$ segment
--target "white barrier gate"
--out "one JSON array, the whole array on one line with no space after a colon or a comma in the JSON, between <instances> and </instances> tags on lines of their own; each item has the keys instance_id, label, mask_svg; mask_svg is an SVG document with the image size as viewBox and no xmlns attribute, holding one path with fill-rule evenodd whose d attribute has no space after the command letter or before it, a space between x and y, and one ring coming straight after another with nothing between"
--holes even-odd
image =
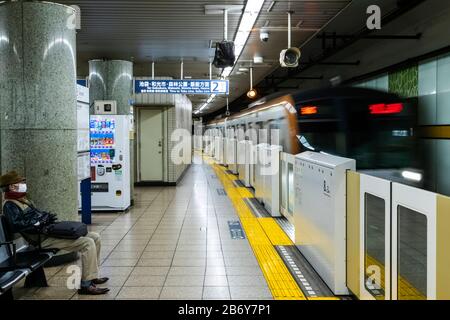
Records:
<instances>
[{"instance_id":1,"label":"white barrier gate","mask_svg":"<svg viewBox=\"0 0 450 320\"><path fill-rule=\"evenodd\" d=\"M264 206L271 215L275 217L281 216L279 208L280 172L280 154L282 150L282 146L274 146L266 144L259 144L256 153L257 158L256 165L254 165L255 183L254 187L255 189L255 196Z\"/></svg>"},{"instance_id":2,"label":"white barrier gate","mask_svg":"<svg viewBox=\"0 0 450 320\"><path fill-rule=\"evenodd\" d=\"M230 171L234 174L238 174L237 161L237 140L235 139L226 139L226 162Z\"/></svg>"},{"instance_id":3,"label":"white barrier gate","mask_svg":"<svg viewBox=\"0 0 450 320\"><path fill-rule=\"evenodd\" d=\"M437 262L437 194L405 185L361 174L360 183L360 248L361 252L360 263L361 267L360 280L360 287L361 299L370 300L435 300L437 296L437 282L436 278Z\"/></svg>"},{"instance_id":4,"label":"white barrier gate","mask_svg":"<svg viewBox=\"0 0 450 320\"><path fill-rule=\"evenodd\" d=\"M294 213L295 229L295 244L330 288L337 295L344 295L348 294L346 282L346 170L355 170L356 165L355 160L342 158L313 152L306 152L296 156L295 163L295 193L296 197Z\"/></svg>"},{"instance_id":5,"label":"white barrier gate","mask_svg":"<svg viewBox=\"0 0 450 320\"><path fill-rule=\"evenodd\" d=\"M390 228L391 220L390 206L391 200L391 182L389 181L366 175L361 175L360 182L360 252L362 252L360 259L360 265L365 272L360 272L360 289L361 299L368 300L390 300L390 290L384 290L391 287L391 275L390 271L391 261L390 259L391 255L390 242L391 232ZM366 234L371 233L370 241L367 243Z\"/></svg>"},{"instance_id":6,"label":"white barrier gate","mask_svg":"<svg viewBox=\"0 0 450 320\"><path fill-rule=\"evenodd\" d=\"M225 164L224 159L224 138L220 137L215 137L215 145L214 149L215 159L219 164Z\"/></svg>"},{"instance_id":7,"label":"white barrier gate","mask_svg":"<svg viewBox=\"0 0 450 320\"><path fill-rule=\"evenodd\" d=\"M245 140L238 142L237 147L237 161L238 165L239 180L243 183L245 187L251 187L250 179L250 175L251 153L251 145L252 147L251 141Z\"/></svg>"}]
</instances>

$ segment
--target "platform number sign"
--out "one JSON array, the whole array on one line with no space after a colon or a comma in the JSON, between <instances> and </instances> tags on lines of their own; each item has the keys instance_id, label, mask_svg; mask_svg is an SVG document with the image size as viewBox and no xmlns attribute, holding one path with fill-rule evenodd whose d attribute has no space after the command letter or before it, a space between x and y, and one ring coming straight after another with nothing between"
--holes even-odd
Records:
<instances>
[{"instance_id":1,"label":"platform number sign","mask_svg":"<svg viewBox=\"0 0 450 320\"><path fill-rule=\"evenodd\" d=\"M135 93L138 94L150 93L169 94L178 94L201 95L209 95L213 94L220 95L227 95L229 92L229 80L135 80Z\"/></svg>"},{"instance_id":2,"label":"platform number sign","mask_svg":"<svg viewBox=\"0 0 450 320\"><path fill-rule=\"evenodd\" d=\"M220 80L212 80L211 83L211 94L228 94L229 90L228 85L229 87L229 83L228 81Z\"/></svg>"}]
</instances>

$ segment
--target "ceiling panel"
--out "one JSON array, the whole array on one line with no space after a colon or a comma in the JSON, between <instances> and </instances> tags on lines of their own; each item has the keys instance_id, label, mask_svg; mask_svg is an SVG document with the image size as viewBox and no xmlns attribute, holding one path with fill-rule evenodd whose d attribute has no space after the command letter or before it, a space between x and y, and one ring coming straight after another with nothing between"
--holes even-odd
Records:
<instances>
[{"instance_id":1,"label":"ceiling panel","mask_svg":"<svg viewBox=\"0 0 450 320\"><path fill-rule=\"evenodd\" d=\"M180 60L184 61L184 74L197 78L207 78L209 69L208 63L215 54L210 42L223 40L223 15L205 15L205 5L246 5L246 0L229 1L225 0L208 1L190 0L183 1L175 0L156 1L148 0L104 0L100 1L82 0L59 0L58 2L69 5L74 4L81 8L82 28L77 34L78 72L81 77L88 74L88 60L101 58L133 60L135 64L135 76L151 75L151 62L156 61L156 76L170 76L176 78L180 78ZM344 8L351 0L320 0L274 1L266 0L262 10L239 61L239 65L250 66L255 55L262 56L266 63L253 69L255 84L279 66L278 60L280 51L287 46L287 11L292 9L293 45L300 46ZM230 78L231 83L230 102L247 91L249 86L249 75L234 72ZM241 14L229 14L229 39L235 36L240 20ZM260 41L259 32L263 27L269 28L270 38L266 44ZM206 111L211 112L224 106L224 99L218 98ZM198 107L209 97L193 96L194 108ZM213 73L216 77L221 71L214 68Z\"/></svg>"}]
</instances>

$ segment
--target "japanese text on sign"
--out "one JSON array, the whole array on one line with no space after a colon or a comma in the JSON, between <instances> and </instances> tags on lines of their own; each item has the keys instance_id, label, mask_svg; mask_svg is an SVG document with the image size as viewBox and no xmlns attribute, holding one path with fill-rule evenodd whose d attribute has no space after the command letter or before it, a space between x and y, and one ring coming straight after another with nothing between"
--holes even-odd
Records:
<instances>
[{"instance_id":1,"label":"japanese text on sign","mask_svg":"<svg viewBox=\"0 0 450 320\"><path fill-rule=\"evenodd\" d=\"M149 93L172 94L200 94L204 95L215 94L229 94L229 80L135 80L135 93Z\"/></svg>"}]
</instances>

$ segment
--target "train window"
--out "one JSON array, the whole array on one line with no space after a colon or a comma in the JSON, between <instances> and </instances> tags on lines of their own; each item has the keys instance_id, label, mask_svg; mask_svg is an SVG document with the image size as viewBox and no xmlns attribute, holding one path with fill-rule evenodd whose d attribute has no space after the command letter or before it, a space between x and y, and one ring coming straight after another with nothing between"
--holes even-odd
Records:
<instances>
[{"instance_id":1,"label":"train window","mask_svg":"<svg viewBox=\"0 0 450 320\"><path fill-rule=\"evenodd\" d=\"M398 259L397 290L399 300L427 300L427 220L426 216L420 213L401 206L398 206Z\"/></svg>"},{"instance_id":2,"label":"train window","mask_svg":"<svg viewBox=\"0 0 450 320\"><path fill-rule=\"evenodd\" d=\"M297 104L297 106L300 111L298 124L301 137L306 141L311 148L307 148L300 142L301 151L308 151L312 149L338 155L344 155L345 151L345 147L342 142L344 140L337 113L335 100L330 99ZM303 113L301 112L302 108L305 109ZM310 110L314 110L316 112L310 112Z\"/></svg>"},{"instance_id":3,"label":"train window","mask_svg":"<svg viewBox=\"0 0 450 320\"><path fill-rule=\"evenodd\" d=\"M264 144L268 142L268 132L267 128L263 122L257 122L255 128L257 129L258 143L256 144Z\"/></svg>"},{"instance_id":4,"label":"train window","mask_svg":"<svg viewBox=\"0 0 450 320\"><path fill-rule=\"evenodd\" d=\"M420 166L415 156L416 152L416 143L411 131L414 126L414 118L405 113L392 115L391 114L372 116L369 108L374 102L368 99L344 98L338 99L311 101L306 104L298 104L297 108L312 106L317 107L317 112L304 115L299 114L298 120L299 133L315 150L350 158L355 159L359 170L370 169L397 169ZM308 150L301 145L302 152ZM405 111L410 109L405 106Z\"/></svg>"},{"instance_id":5,"label":"train window","mask_svg":"<svg viewBox=\"0 0 450 320\"><path fill-rule=\"evenodd\" d=\"M281 126L281 121L278 119L270 121L269 129L270 131L270 144L273 145L283 145L281 139L281 132L280 134Z\"/></svg>"},{"instance_id":6,"label":"train window","mask_svg":"<svg viewBox=\"0 0 450 320\"><path fill-rule=\"evenodd\" d=\"M365 195L365 277L365 284L366 290L374 296L378 300L385 300L385 263L385 249L386 245L385 240L385 213L386 205L385 200L367 193Z\"/></svg>"},{"instance_id":7,"label":"train window","mask_svg":"<svg viewBox=\"0 0 450 320\"><path fill-rule=\"evenodd\" d=\"M237 141L241 141L245 140L245 126L243 125L238 125L237 128L236 135Z\"/></svg>"},{"instance_id":8,"label":"train window","mask_svg":"<svg viewBox=\"0 0 450 320\"><path fill-rule=\"evenodd\" d=\"M350 100L348 116L348 131L351 135L348 141L349 155L359 161L360 169L398 169L408 167L415 167L415 141L413 136L409 134L414 124L414 118L406 114L392 116L391 114L379 115L375 116L368 111L368 106L374 102L361 99L361 100Z\"/></svg>"}]
</instances>

